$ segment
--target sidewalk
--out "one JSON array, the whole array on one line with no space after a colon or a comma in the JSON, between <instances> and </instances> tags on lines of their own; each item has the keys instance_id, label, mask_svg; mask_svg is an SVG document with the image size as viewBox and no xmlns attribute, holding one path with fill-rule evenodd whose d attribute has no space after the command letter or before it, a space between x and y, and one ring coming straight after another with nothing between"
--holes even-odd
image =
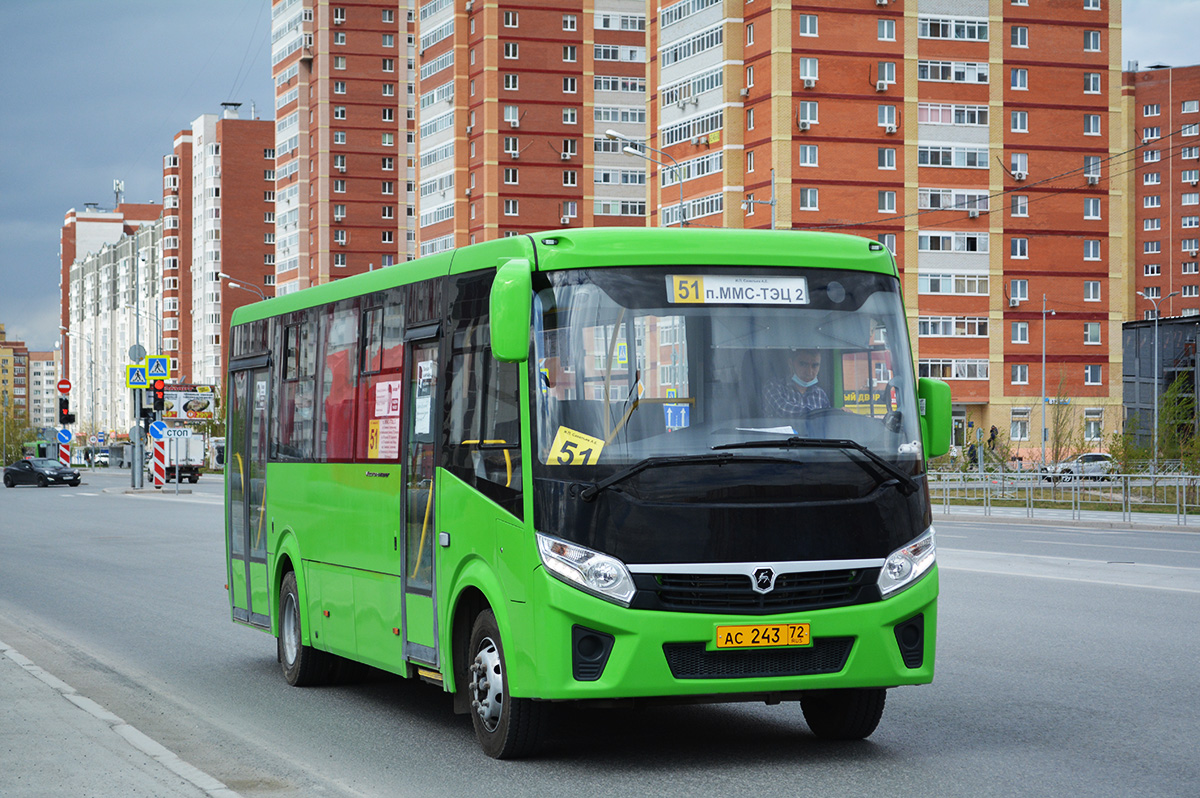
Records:
<instances>
[{"instance_id":1,"label":"sidewalk","mask_svg":"<svg viewBox=\"0 0 1200 798\"><path fill-rule=\"evenodd\" d=\"M11 797L65 795L93 798L237 798L237 794L215 779L180 759L173 753L25 658L0 640L0 769L0 795Z\"/></svg>"}]
</instances>

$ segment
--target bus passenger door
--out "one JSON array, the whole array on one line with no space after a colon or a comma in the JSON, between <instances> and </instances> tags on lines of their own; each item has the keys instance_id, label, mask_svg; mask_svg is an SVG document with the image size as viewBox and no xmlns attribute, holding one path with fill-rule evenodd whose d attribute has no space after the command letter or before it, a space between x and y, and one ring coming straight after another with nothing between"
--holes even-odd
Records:
<instances>
[{"instance_id":1,"label":"bus passenger door","mask_svg":"<svg viewBox=\"0 0 1200 798\"><path fill-rule=\"evenodd\" d=\"M261 366L230 372L230 411L226 442L228 579L233 616L235 620L266 628L270 628L270 604L267 573L267 548L264 512L268 415L268 372L264 357Z\"/></svg>"},{"instance_id":2,"label":"bus passenger door","mask_svg":"<svg viewBox=\"0 0 1200 798\"><path fill-rule=\"evenodd\" d=\"M435 485L435 442L439 424L438 374L439 340L424 337L406 343L406 417L403 442L405 491L403 512L405 541L404 574L404 624L406 657L436 667L438 663L436 642L437 634L434 583L434 559L437 546Z\"/></svg>"}]
</instances>

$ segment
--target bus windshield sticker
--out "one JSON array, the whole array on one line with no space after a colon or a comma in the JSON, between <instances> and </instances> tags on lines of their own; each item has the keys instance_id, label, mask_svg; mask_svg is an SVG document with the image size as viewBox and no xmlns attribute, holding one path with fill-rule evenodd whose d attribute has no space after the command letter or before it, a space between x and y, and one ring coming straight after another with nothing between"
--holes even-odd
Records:
<instances>
[{"instance_id":1,"label":"bus windshield sticker","mask_svg":"<svg viewBox=\"0 0 1200 798\"><path fill-rule=\"evenodd\" d=\"M667 275L667 293L669 303L712 304L795 305L808 305L809 301L806 277L775 277L710 275L706 276L690 275Z\"/></svg>"},{"instance_id":2,"label":"bus windshield sticker","mask_svg":"<svg viewBox=\"0 0 1200 798\"><path fill-rule=\"evenodd\" d=\"M599 455L604 446L604 440L564 427L560 426L551 446L549 454L549 463L560 465L593 465L598 461Z\"/></svg>"},{"instance_id":3,"label":"bus windshield sticker","mask_svg":"<svg viewBox=\"0 0 1200 798\"><path fill-rule=\"evenodd\" d=\"M368 459L394 459L399 457L400 425L398 416L378 419L373 419L369 421Z\"/></svg>"},{"instance_id":4,"label":"bus windshield sticker","mask_svg":"<svg viewBox=\"0 0 1200 798\"><path fill-rule=\"evenodd\" d=\"M399 417L400 411L403 386L403 381L378 382L375 387L375 417L379 418L390 417Z\"/></svg>"}]
</instances>

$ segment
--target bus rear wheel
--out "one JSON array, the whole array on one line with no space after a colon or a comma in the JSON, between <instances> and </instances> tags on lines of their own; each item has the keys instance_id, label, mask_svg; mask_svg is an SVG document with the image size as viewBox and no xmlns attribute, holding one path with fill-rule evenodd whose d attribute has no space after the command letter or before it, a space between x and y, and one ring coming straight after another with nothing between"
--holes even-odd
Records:
<instances>
[{"instance_id":1,"label":"bus rear wheel","mask_svg":"<svg viewBox=\"0 0 1200 798\"><path fill-rule=\"evenodd\" d=\"M492 758L500 759L519 758L532 754L540 743L547 708L541 702L509 696L503 645L494 613L488 608L477 616L472 629L468 653L466 688L471 707L471 715L476 735L485 753Z\"/></svg>"},{"instance_id":2,"label":"bus rear wheel","mask_svg":"<svg viewBox=\"0 0 1200 798\"><path fill-rule=\"evenodd\" d=\"M886 698L886 688L870 689L851 689L816 691L805 694L801 699L801 707L806 721L813 733L820 739L845 741L865 739L874 732L881 720Z\"/></svg>"},{"instance_id":3,"label":"bus rear wheel","mask_svg":"<svg viewBox=\"0 0 1200 798\"><path fill-rule=\"evenodd\" d=\"M286 681L293 686L312 686L328 683L331 672L331 657L326 653L303 644L303 639L296 578L293 571L289 571L284 577L281 585L278 655Z\"/></svg>"}]
</instances>

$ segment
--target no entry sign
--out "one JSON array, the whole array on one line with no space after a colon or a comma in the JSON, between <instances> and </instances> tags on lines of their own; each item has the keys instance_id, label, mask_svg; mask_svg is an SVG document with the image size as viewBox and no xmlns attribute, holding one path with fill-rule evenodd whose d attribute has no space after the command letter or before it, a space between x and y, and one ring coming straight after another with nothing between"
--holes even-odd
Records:
<instances>
[{"instance_id":1,"label":"no entry sign","mask_svg":"<svg viewBox=\"0 0 1200 798\"><path fill-rule=\"evenodd\" d=\"M59 393L65 395L69 393L71 389L71 385L70 381L66 379L63 379L57 382L57 389Z\"/></svg>"}]
</instances>

